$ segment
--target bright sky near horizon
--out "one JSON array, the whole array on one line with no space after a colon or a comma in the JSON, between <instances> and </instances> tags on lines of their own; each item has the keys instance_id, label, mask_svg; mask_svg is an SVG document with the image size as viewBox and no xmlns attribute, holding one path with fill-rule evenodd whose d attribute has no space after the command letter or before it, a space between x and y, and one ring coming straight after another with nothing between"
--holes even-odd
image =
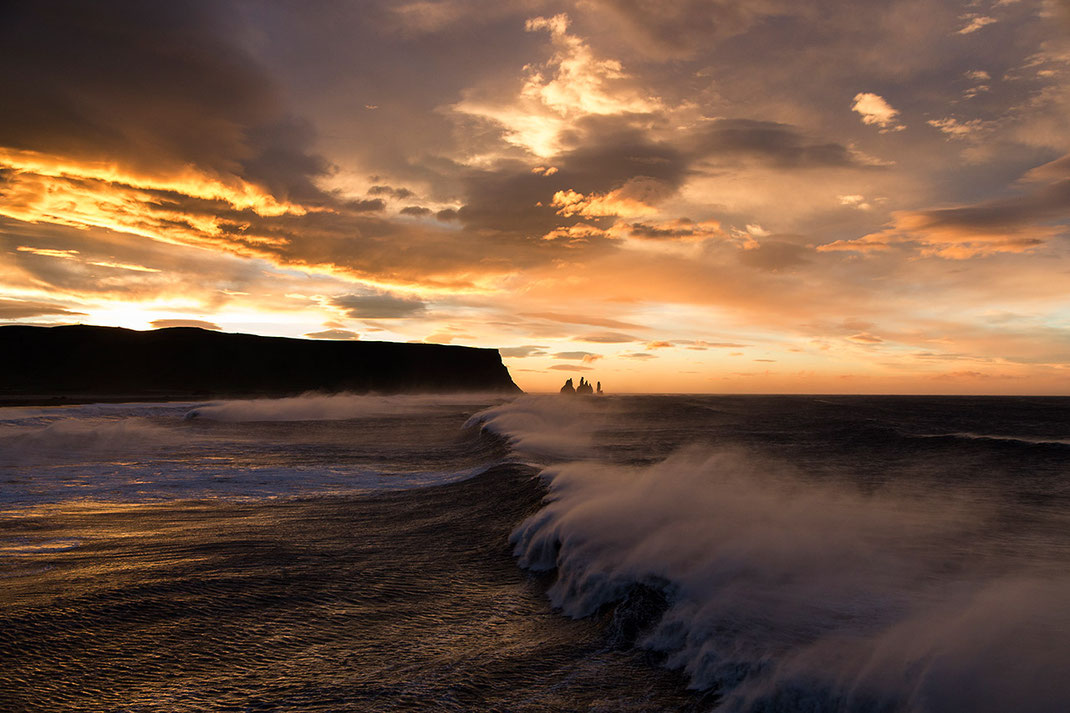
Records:
<instances>
[{"instance_id":1,"label":"bright sky near horizon","mask_svg":"<svg viewBox=\"0 0 1070 713\"><path fill-rule=\"evenodd\" d=\"M555 390L567 377L601 380L608 391L1070 394L1070 4L1064 0L444 0L123 2L5 2L0 22L0 323L87 323L144 329L185 324L268 335L449 343L500 348L514 378L526 391Z\"/></svg>"}]
</instances>

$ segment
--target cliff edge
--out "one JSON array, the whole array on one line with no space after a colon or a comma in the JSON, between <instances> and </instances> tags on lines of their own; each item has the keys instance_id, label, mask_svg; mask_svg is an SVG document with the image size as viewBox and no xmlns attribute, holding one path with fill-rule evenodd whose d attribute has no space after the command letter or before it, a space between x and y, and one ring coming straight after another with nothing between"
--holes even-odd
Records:
<instances>
[{"instance_id":1,"label":"cliff edge","mask_svg":"<svg viewBox=\"0 0 1070 713\"><path fill-rule=\"evenodd\" d=\"M367 393L436 392L474 391L520 393L496 350L446 345L352 341L327 341L222 333L187 327L143 331L82 325L49 327L0 326L0 400L11 402L75 401L91 399L113 400L180 399L294 395L310 391Z\"/></svg>"}]
</instances>

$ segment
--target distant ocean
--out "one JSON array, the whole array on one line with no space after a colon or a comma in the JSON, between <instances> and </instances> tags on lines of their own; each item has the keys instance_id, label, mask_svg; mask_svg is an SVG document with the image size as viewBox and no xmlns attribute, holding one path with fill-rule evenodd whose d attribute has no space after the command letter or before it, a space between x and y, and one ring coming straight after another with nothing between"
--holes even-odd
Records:
<instances>
[{"instance_id":1,"label":"distant ocean","mask_svg":"<svg viewBox=\"0 0 1070 713\"><path fill-rule=\"evenodd\" d=\"M1070 709L1070 398L1007 397L623 396L324 396L201 404L126 404L0 409L0 711L618 711L1064 713Z\"/></svg>"}]
</instances>

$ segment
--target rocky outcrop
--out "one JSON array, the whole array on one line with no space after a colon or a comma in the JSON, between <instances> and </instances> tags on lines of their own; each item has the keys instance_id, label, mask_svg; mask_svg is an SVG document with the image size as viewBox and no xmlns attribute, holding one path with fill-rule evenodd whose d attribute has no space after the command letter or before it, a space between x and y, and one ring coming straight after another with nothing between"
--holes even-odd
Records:
<instances>
[{"instance_id":1,"label":"rocky outcrop","mask_svg":"<svg viewBox=\"0 0 1070 713\"><path fill-rule=\"evenodd\" d=\"M594 395L592 394L602 395L603 393L600 380L597 384L597 389L596 391L590 382L581 377L578 387L573 385L573 379L569 378L561 388L560 393L565 394Z\"/></svg>"},{"instance_id":2,"label":"rocky outcrop","mask_svg":"<svg viewBox=\"0 0 1070 713\"><path fill-rule=\"evenodd\" d=\"M297 395L308 391L370 393L486 391L520 393L496 350L446 345L345 341L324 341L223 333L184 327L145 331L89 326L38 327L17 325L0 327L0 399L8 402L60 400L127 399L168 399Z\"/></svg>"}]
</instances>

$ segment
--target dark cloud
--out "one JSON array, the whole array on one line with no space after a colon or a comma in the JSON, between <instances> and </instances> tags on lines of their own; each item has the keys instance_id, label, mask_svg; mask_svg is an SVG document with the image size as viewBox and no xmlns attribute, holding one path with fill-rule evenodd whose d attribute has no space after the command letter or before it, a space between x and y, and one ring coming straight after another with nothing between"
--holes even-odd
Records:
<instances>
[{"instance_id":1,"label":"dark cloud","mask_svg":"<svg viewBox=\"0 0 1070 713\"><path fill-rule=\"evenodd\" d=\"M366 200L349 200L342 203L342 207L355 213L363 213L383 211L386 206L384 201L380 199L370 199Z\"/></svg>"},{"instance_id":2,"label":"dark cloud","mask_svg":"<svg viewBox=\"0 0 1070 713\"><path fill-rule=\"evenodd\" d=\"M579 365L567 364L559 364L548 367L547 369L563 371L593 371L593 368Z\"/></svg>"},{"instance_id":3,"label":"dark cloud","mask_svg":"<svg viewBox=\"0 0 1070 713\"><path fill-rule=\"evenodd\" d=\"M426 207L416 206L406 206L400 210L400 214L418 217L430 215L432 211Z\"/></svg>"},{"instance_id":4,"label":"dark cloud","mask_svg":"<svg viewBox=\"0 0 1070 713\"><path fill-rule=\"evenodd\" d=\"M616 20L615 27L621 29L635 50L659 59L681 59L690 58L720 40L745 31L766 17L798 9L797 5L786 0L749 0L743 3L736 0L591 0L589 6L600 11L608 11L609 17ZM600 12L597 19L603 20L604 14Z\"/></svg>"},{"instance_id":5,"label":"dark cloud","mask_svg":"<svg viewBox=\"0 0 1070 713\"><path fill-rule=\"evenodd\" d=\"M597 357L600 355L596 355L589 352L581 351L571 351L569 352L561 352L555 353L551 356L556 359L571 360L586 360L591 357Z\"/></svg>"},{"instance_id":6,"label":"dark cloud","mask_svg":"<svg viewBox=\"0 0 1070 713\"><path fill-rule=\"evenodd\" d=\"M212 322L194 319L161 319L150 322L152 326L158 329L182 327L189 327L217 331L221 330L220 326Z\"/></svg>"},{"instance_id":7,"label":"dark cloud","mask_svg":"<svg viewBox=\"0 0 1070 713\"><path fill-rule=\"evenodd\" d=\"M368 194L375 196L384 195L399 199L403 199L411 197L415 195L411 190L403 187L396 188L388 185L374 185L368 190Z\"/></svg>"},{"instance_id":8,"label":"dark cloud","mask_svg":"<svg viewBox=\"0 0 1070 713\"><path fill-rule=\"evenodd\" d=\"M72 311L63 306L46 302L0 299L0 319L11 320L42 316L84 316L85 313Z\"/></svg>"},{"instance_id":9,"label":"dark cloud","mask_svg":"<svg viewBox=\"0 0 1070 713\"><path fill-rule=\"evenodd\" d=\"M420 300L411 298L404 298L385 292L344 295L333 299L332 304L345 310L350 317L372 319L400 318L409 317L422 313L426 308L425 303Z\"/></svg>"},{"instance_id":10,"label":"dark cloud","mask_svg":"<svg viewBox=\"0 0 1070 713\"><path fill-rule=\"evenodd\" d=\"M0 93L9 109L0 115L0 145L62 156L113 161L137 171L180 170L192 166L218 176L236 175L267 188L278 197L312 201L323 197L312 181L327 171L328 164L309 150L314 133L308 124L289 115L266 71L232 39L239 36L233 18L220 3L195 0L178 5L124 0L102 3L71 3L47 0L5 2L0 21L0 64L10 69L0 74Z\"/></svg>"},{"instance_id":11,"label":"dark cloud","mask_svg":"<svg viewBox=\"0 0 1070 713\"><path fill-rule=\"evenodd\" d=\"M1070 178L1065 178L1018 197L993 200L967 206L917 212L917 229L947 228L966 229L984 232L1003 231L1022 227L1049 220L1070 219Z\"/></svg>"},{"instance_id":12,"label":"dark cloud","mask_svg":"<svg viewBox=\"0 0 1070 713\"><path fill-rule=\"evenodd\" d=\"M640 353L630 353L619 355L623 358L636 359L643 360L648 359L657 358L657 355L649 353L642 352Z\"/></svg>"},{"instance_id":13,"label":"dark cloud","mask_svg":"<svg viewBox=\"0 0 1070 713\"><path fill-rule=\"evenodd\" d=\"M436 219L443 222L447 222L456 221L458 218L458 212L453 209L444 209L439 211L435 215Z\"/></svg>"},{"instance_id":14,"label":"dark cloud","mask_svg":"<svg viewBox=\"0 0 1070 713\"><path fill-rule=\"evenodd\" d=\"M681 224L670 227L660 227L636 222L629 225L629 235L632 237L657 240L663 240L695 237L700 234L699 230L688 225L693 222L686 218Z\"/></svg>"},{"instance_id":15,"label":"dark cloud","mask_svg":"<svg viewBox=\"0 0 1070 713\"><path fill-rule=\"evenodd\" d=\"M843 144L812 139L790 125L747 119L720 119L711 122L695 132L690 141L690 147L695 157L717 161L722 159L751 160L782 169L837 168L873 168L873 165L860 160Z\"/></svg>"}]
</instances>

